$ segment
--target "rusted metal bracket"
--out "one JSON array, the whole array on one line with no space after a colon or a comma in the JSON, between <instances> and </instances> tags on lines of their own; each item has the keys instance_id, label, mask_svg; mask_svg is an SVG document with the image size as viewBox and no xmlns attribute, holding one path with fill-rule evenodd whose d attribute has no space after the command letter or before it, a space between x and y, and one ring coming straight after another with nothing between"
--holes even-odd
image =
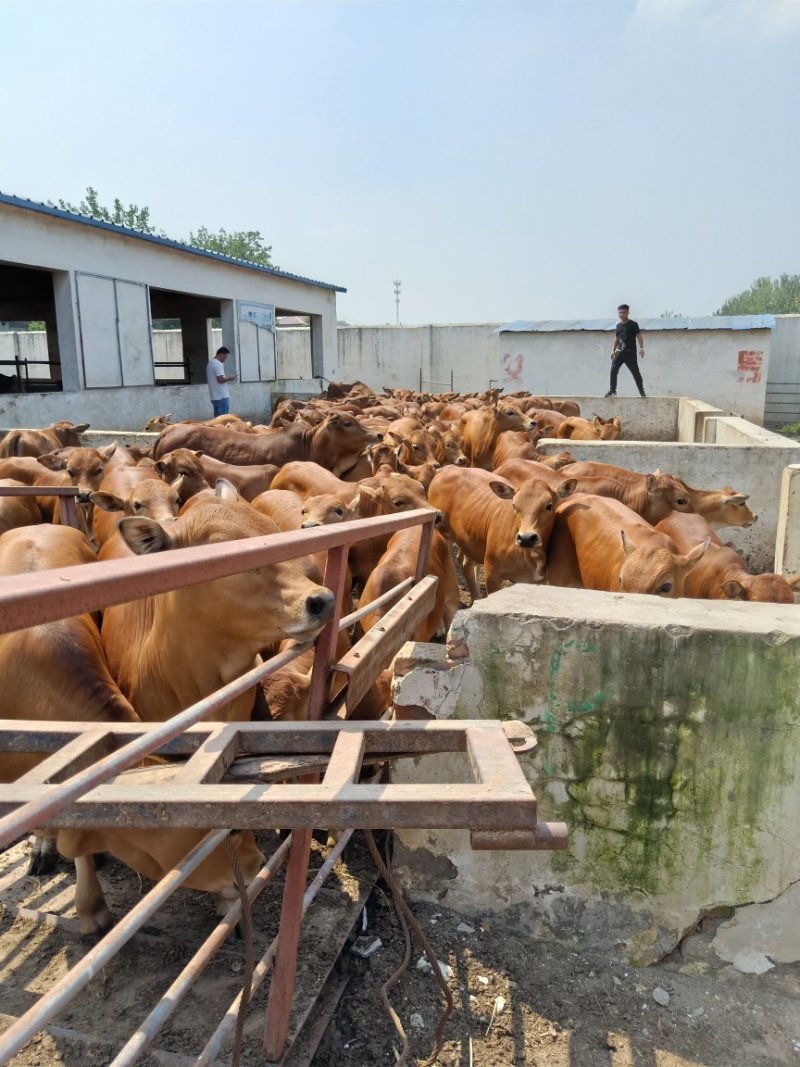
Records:
<instances>
[{"instance_id":1,"label":"rusted metal bracket","mask_svg":"<svg viewBox=\"0 0 800 1067\"><path fill-rule=\"evenodd\" d=\"M50 826L228 827L232 825L260 828L283 827L468 829L475 848L560 848L566 846L566 828L561 824L537 823L537 801L520 766L511 738L529 752L536 741L524 723L504 724L495 720L445 721L261 723L204 724L193 727L158 750L158 755L190 757L183 763L132 769L97 787L47 820ZM48 788L101 751L112 751L154 728L151 724L87 724L21 721L0 724L0 751L42 752L45 760L15 783L0 785L0 815L41 796ZM468 755L474 781L468 783L374 784L358 782L363 765L395 758L459 751ZM239 755L280 761L309 759L324 772L322 781L285 784L245 782L229 769ZM310 765L293 765L294 777L309 771Z\"/></svg>"}]
</instances>

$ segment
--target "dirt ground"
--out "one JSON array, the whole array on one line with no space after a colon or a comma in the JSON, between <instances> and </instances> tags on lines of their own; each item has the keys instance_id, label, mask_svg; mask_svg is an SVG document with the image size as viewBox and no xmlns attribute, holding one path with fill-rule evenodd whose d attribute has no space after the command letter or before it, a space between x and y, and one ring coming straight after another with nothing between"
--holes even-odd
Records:
<instances>
[{"instance_id":1,"label":"dirt ground","mask_svg":"<svg viewBox=\"0 0 800 1067\"><path fill-rule=\"evenodd\" d=\"M762 976L743 975L718 959L710 946L713 929L687 940L682 956L658 966L633 970L620 958L590 956L524 939L487 920L416 903L413 910L441 961L453 970L448 979L456 1004L437 1063L445 1067L762 1067L800 1063L800 966L781 966ZM79 1066L109 1063L215 922L212 902L204 893L180 892L55 1021L54 1033L39 1035L11 1062L19 1067ZM71 872L66 868L42 881L23 876L24 850L20 844L0 857L0 1013L17 1017L85 952L75 929ZM378 887L367 906L368 936L381 939L382 947L366 961L346 950L338 966L349 976L348 986L313 1062L321 1067L363 1067L395 1064L401 1044L381 1001L380 987L403 958L403 936L388 897ZM225 945L197 987L158 1039L158 1051L140 1061L148 1067L182 1067L198 1054L215 1024L237 994L242 975L242 942ZM328 972L335 935L356 918L370 861L363 846L348 850L320 897L326 907L309 912L298 984L300 997ZM413 1064L430 1053L443 1000L429 971L416 968L422 952L415 944L409 968L389 995L409 1035ZM99 873L112 908L118 916L149 888L135 874L113 861ZM262 952L275 932L281 887L277 880L255 911L257 952ZM249 1017L243 1063L247 1067L264 1062L260 1046L266 992L262 987ZM48 923L34 922L21 908L61 917ZM664 1007L652 997L658 987L670 996ZM319 866L325 849L315 844L313 866ZM76 1040L75 1031L92 1039Z\"/></svg>"}]
</instances>

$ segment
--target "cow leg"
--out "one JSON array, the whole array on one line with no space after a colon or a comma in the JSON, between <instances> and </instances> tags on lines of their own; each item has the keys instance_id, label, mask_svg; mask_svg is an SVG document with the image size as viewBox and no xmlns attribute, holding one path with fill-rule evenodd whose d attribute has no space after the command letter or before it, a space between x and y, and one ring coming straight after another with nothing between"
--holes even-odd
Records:
<instances>
[{"instance_id":1,"label":"cow leg","mask_svg":"<svg viewBox=\"0 0 800 1067\"><path fill-rule=\"evenodd\" d=\"M96 874L92 854L75 857L76 878L75 903L82 938L93 941L98 941L113 924L113 919L108 909L104 895Z\"/></svg>"},{"instance_id":2,"label":"cow leg","mask_svg":"<svg viewBox=\"0 0 800 1067\"><path fill-rule=\"evenodd\" d=\"M53 873L58 862L58 853L56 847L56 835L46 830L38 830L30 838L32 847L27 870L27 875L40 876Z\"/></svg>"},{"instance_id":3,"label":"cow leg","mask_svg":"<svg viewBox=\"0 0 800 1067\"><path fill-rule=\"evenodd\" d=\"M490 562L484 562L484 581L488 595L501 589L502 579L500 572L494 570Z\"/></svg>"}]
</instances>

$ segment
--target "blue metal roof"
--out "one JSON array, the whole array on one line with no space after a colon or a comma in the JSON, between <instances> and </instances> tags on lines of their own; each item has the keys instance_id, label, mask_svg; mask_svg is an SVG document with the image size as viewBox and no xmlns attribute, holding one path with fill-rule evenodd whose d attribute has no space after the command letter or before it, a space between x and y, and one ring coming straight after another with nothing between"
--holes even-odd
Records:
<instances>
[{"instance_id":1,"label":"blue metal roof","mask_svg":"<svg viewBox=\"0 0 800 1067\"><path fill-rule=\"evenodd\" d=\"M0 203L104 230L122 236L139 239L174 249L182 252L205 257L226 264L271 275L277 277L339 292L347 292L346 288L243 260L160 236L111 223L94 217L66 211L43 203L17 197L0 192Z\"/></svg>"},{"instance_id":2,"label":"blue metal roof","mask_svg":"<svg viewBox=\"0 0 800 1067\"><path fill-rule=\"evenodd\" d=\"M744 315L740 316L709 316L694 318L674 318L636 319L643 331L672 330L737 330L770 329L775 327L775 318L771 315ZM618 319L595 319L593 320L557 320L517 321L500 326L495 332L499 333L518 332L614 331Z\"/></svg>"}]
</instances>

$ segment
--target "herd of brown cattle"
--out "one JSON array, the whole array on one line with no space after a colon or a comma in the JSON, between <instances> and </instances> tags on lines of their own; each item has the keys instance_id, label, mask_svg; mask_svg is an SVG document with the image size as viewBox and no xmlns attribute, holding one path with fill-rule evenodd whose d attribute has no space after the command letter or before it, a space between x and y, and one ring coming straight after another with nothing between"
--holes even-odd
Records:
<instances>
[{"instance_id":1,"label":"herd of brown cattle","mask_svg":"<svg viewBox=\"0 0 800 1067\"><path fill-rule=\"evenodd\" d=\"M413 636L424 641L446 632L460 603L456 557L473 598L480 596L479 566L490 594L505 581L699 598L793 602L793 583L776 574L751 574L739 555L720 541L713 529L755 523L745 495L731 488L694 490L673 474L635 472L601 463L576 463L566 451L549 457L536 449L541 437L609 440L621 436L620 419L582 419L576 404L522 394L502 399L498 392L433 397L395 389L379 395L360 383L329 388L325 398L280 402L269 425L255 427L234 415L171 425L169 415L152 420L145 429L161 430L152 449L83 446L79 435L89 427L61 422L41 431L11 431L0 444L0 485L41 487L37 497L0 497L0 576L231 540L429 507L440 512L426 571L438 578L436 604ZM334 613L333 594L321 585L325 559L308 557L109 608L101 616L84 615L0 637L0 688L3 718L108 721L164 720L244 673L290 640L314 636ZM106 849L147 877L158 878L203 835L201 831L73 831L58 832L58 850L77 861L76 905L85 935L106 929L110 919L90 854ZM353 546L349 558L353 592L364 607L415 571L421 529L414 528ZM220 716L230 720L306 717L311 659L304 656L228 706ZM220 848L201 866L187 885L214 891L224 906L234 891L228 859ZM60 501L46 490L59 484L77 487L82 530L61 524ZM236 836L241 868L251 877L263 859L249 830ZM30 771L40 757L3 754L0 779L9 782ZM389 705L386 673L355 713L376 717ZM361 621L364 631L376 625L389 606L379 606Z\"/></svg>"}]
</instances>

